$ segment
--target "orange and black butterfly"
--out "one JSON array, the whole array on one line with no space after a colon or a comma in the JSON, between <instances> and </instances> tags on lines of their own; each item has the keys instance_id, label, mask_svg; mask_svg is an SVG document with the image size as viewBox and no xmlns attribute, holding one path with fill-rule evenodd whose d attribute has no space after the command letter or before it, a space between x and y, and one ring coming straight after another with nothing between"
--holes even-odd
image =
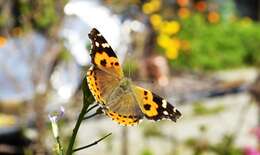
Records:
<instances>
[{"instance_id":1,"label":"orange and black butterfly","mask_svg":"<svg viewBox=\"0 0 260 155\"><path fill-rule=\"evenodd\" d=\"M176 120L182 115L175 107L170 104L164 99L155 94L150 91L138 86L134 85L130 79L125 77L123 73L122 69L119 63L117 56L111 47L97 29L93 28L89 34L89 38L90 38L92 42L91 57L92 65L87 73L87 77L88 85L92 94L97 102L101 104L104 109L105 114L110 117L115 121L122 125L136 125L144 116L148 119L157 121L163 119L168 119L176 122Z\"/></svg>"}]
</instances>

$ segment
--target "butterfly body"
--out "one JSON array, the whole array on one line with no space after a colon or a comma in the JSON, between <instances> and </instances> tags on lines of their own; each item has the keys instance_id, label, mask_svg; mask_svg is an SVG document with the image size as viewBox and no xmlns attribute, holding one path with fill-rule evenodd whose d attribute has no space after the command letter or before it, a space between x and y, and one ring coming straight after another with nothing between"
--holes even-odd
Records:
<instances>
[{"instance_id":1,"label":"butterfly body","mask_svg":"<svg viewBox=\"0 0 260 155\"><path fill-rule=\"evenodd\" d=\"M136 125L144 116L148 119L153 120L169 119L175 121L181 116L181 113L164 99L155 94L150 91L134 85L130 78L125 77L119 63L118 59L116 55L110 46L102 35L94 28L90 33L89 36L92 42L92 47L91 56L93 65L87 73L88 86L96 101L101 104L103 108L106 115L110 117L115 121L123 125Z\"/></svg>"}]
</instances>

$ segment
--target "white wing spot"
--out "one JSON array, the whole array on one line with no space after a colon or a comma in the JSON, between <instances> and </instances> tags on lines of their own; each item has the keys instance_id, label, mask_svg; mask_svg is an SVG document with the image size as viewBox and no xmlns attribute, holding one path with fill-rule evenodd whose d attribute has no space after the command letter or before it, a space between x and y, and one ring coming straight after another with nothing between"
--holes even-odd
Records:
<instances>
[{"instance_id":1,"label":"white wing spot","mask_svg":"<svg viewBox=\"0 0 260 155\"><path fill-rule=\"evenodd\" d=\"M166 100L162 100L162 107L166 109L167 105L167 101Z\"/></svg>"},{"instance_id":2,"label":"white wing spot","mask_svg":"<svg viewBox=\"0 0 260 155\"><path fill-rule=\"evenodd\" d=\"M165 115L168 115L168 112L167 111L163 111L164 116Z\"/></svg>"},{"instance_id":3,"label":"white wing spot","mask_svg":"<svg viewBox=\"0 0 260 155\"><path fill-rule=\"evenodd\" d=\"M101 36L100 32L99 34L98 32L97 36Z\"/></svg>"},{"instance_id":4,"label":"white wing spot","mask_svg":"<svg viewBox=\"0 0 260 155\"><path fill-rule=\"evenodd\" d=\"M102 43L102 47L105 48L107 47L108 49L110 47L108 43Z\"/></svg>"},{"instance_id":5,"label":"white wing spot","mask_svg":"<svg viewBox=\"0 0 260 155\"><path fill-rule=\"evenodd\" d=\"M95 44L98 48L99 47L99 43L97 42L95 42Z\"/></svg>"}]
</instances>

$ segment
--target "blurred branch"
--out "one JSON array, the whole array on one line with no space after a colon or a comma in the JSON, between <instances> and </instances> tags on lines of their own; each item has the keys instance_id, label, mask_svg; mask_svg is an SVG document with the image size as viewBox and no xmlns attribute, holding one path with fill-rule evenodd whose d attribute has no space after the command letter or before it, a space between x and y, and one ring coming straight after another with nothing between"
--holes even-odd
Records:
<instances>
[{"instance_id":1,"label":"blurred branch","mask_svg":"<svg viewBox=\"0 0 260 155\"><path fill-rule=\"evenodd\" d=\"M111 133L107 134L107 135L92 143L88 145L75 149L72 151L74 152L87 148L98 144L98 143L106 138L111 135L113 134Z\"/></svg>"}]
</instances>

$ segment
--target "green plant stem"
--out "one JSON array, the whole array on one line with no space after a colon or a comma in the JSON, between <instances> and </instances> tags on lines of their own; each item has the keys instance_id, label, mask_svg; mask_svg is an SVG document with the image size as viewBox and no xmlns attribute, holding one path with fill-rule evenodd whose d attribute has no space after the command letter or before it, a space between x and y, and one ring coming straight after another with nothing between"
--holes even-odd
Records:
<instances>
[{"instance_id":1,"label":"green plant stem","mask_svg":"<svg viewBox=\"0 0 260 155\"><path fill-rule=\"evenodd\" d=\"M88 112L92 110L93 109L99 105L97 104L93 105L95 106L90 107L87 111Z\"/></svg>"},{"instance_id":2,"label":"green plant stem","mask_svg":"<svg viewBox=\"0 0 260 155\"><path fill-rule=\"evenodd\" d=\"M101 114L97 112L96 112L92 114L83 118L83 120L89 119L95 116Z\"/></svg>"},{"instance_id":3,"label":"green plant stem","mask_svg":"<svg viewBox=\"0 0 260 155\"><path fill-rule=\"evenodd\" d=\"M73 132L69 142L69 145L67 150L66 155L71 155L73 152L73 146L75 142L76 136L77 134L81 123L84 119L84 117L89 106L89 104L85 104L84 102L83 107L81 111L75 126L73 130Z\"/></svg>"},{"instance_id":4,"label":"green plant stem","mask_svg":"<svg viewBox=\"0 0 260 155\"><path fill-rule=\"evenodd\" d=\"M96 112L90 115L83 118L83 120L89 119L95 116L103 113L102 110L101 106L100 108L97 109ZM87 112L89 111L88 109Z\"/></svg>"},{"instance_id":5,"label":"green plant stem","mask_svg":"<svg viewBox=\"0 0 260 155\"><path fill-rule=\"evenodd\" d=\"M59 137L56 138L57 142L59 151L58 154L60 155L64 155L63 148L61 144L60 139Z\"/></svg>"},{"instance_id":6,"label":"green plant stem","mask_svg":"<svg viewBox=\"0 0 260 155\"><path fill-rule=\"evenodd\" d=\"M112 134L113 133L111 133L107 134L107 135L92 143L88 145L75 149L72 151L74 152L87 148L97 144L101 141L103 140Z\"/></svg>"}]
</instances>

